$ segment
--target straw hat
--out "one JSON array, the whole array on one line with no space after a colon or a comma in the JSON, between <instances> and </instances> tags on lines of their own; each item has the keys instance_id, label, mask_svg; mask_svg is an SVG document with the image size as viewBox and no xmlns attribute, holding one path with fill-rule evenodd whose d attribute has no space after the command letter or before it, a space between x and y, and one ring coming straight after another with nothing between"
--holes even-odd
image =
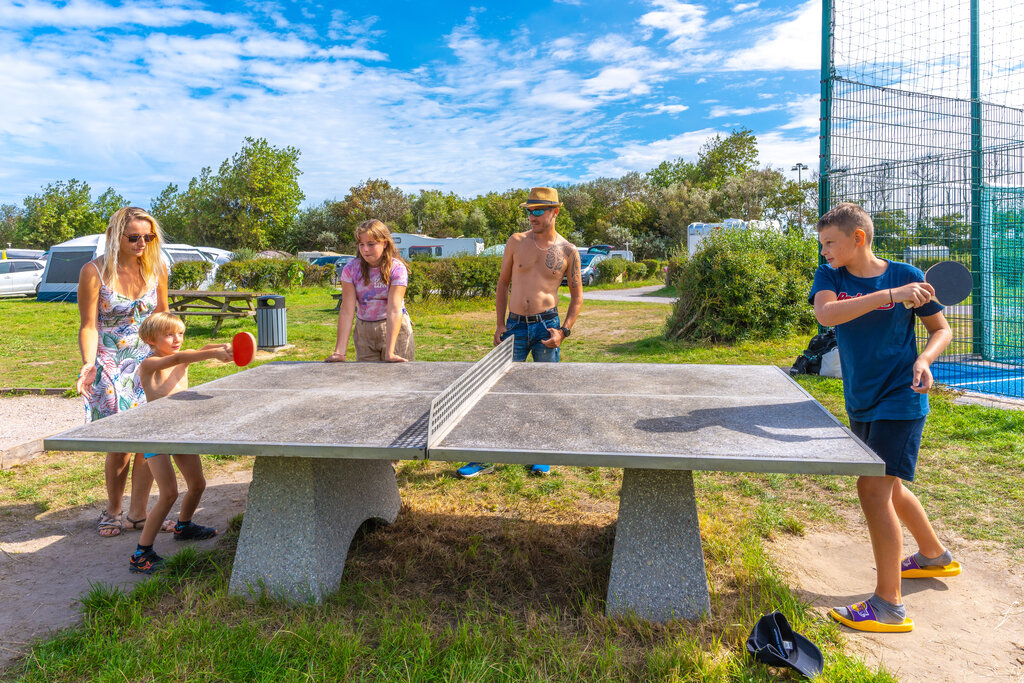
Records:
<instances>
[{"instance_id":1,"label":"straw hat","mask_svg":"<svg viewBox=\"0 0 1024 683\"><path fill-rule=\"evenodd\" d=\"M556 189L548 187L535 187L530 190L529 196L526 202L520 204L520 207L527 208L559 207L563 204L558 200L558 194Z\"/></svg>"}]
</instances>

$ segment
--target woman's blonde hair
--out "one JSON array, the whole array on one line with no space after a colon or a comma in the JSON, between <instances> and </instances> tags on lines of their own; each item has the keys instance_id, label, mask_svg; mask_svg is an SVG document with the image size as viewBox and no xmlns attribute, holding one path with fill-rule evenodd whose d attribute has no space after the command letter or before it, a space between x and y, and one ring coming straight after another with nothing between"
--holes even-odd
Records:
<instances>
[{"instance_id":1,"label":"woman's blonde hair","mask_svg":"<svg viewBox=\"0 0 1024 683\"><path fill-rule=\"evenodd\" d=\"M148 344L153 343L157 338L173 330L184 332L185 326L182 320L177 316L167 312L153 312L141 323L138 333L141 340Z\"/></svg>"},{"instance_id":2,"label":"woman's blonde hair","mask_svg":"<svg viewBox=\"0 0 1024 683\"><path fill-rule=\"evenodd\" d=\"M355 238L358 244L361 235L368 234L377 241L383 242L385 246L379 266L380 275L385 285L389 285L391 272L394 262L403 262L389 230L383 222L377 219L370 219L359 224L354 231ZM356 248L364 282L369 286L370 282L370 271L371 267Z\"/></svg>"},{"instance_id":3,"label":"woman's blonde hair","mask_svg":"<svg viewBox=\"0 0 1024 683\"><path fill-rule=\"evenodd\" d=\"M140 258L140 269L147 286L157 278L158 268L162 267L161 246L163 239L162 231L157 221L143 209L138 207L124 207L115 212L109 222L106 232L106 242L103 267L103 279L110 287L115 282L118 265L118 256L122 239L132 221L141 220L149 223L151 233L156 235L155 239L147 243L145 250Z\"/></svg>"}]
</instances>

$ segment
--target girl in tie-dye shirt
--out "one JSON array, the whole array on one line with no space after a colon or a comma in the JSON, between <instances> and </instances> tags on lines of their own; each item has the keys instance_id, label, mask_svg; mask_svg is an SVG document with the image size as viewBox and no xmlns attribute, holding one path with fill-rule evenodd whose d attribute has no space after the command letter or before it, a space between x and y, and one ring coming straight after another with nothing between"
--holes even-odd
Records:
<instances>
[{"instance_id":1,"label":"girl in tie-dye shirt","mask_svg":"<svg viewBox=\"0 0 1024 683\"><path fill-rule=\"evenodd\" d=\"M408 268L398 255L398 251L385 223L375 219L362 222L355 230L358 252L358 257L346 264L341 273L342 287L342 307L339 315L335 351L325 359L329 362L344 362L354 318L355 324L353 339L357 361L376 361L399 362L414 360L415 348L412 325L404 305L404 296L408 283Z\"/></svg>"}]
</instances>

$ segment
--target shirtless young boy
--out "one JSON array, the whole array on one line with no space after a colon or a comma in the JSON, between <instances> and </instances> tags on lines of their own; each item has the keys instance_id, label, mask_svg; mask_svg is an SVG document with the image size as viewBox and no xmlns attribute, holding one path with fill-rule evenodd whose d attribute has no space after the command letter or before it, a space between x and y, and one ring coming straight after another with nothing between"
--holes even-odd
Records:
<instances>
[{"instance_id":1,"label":"shirtless young boy","mask_svg":"<svg viewBox=\"0 0 1024 683\"><path fill-rule=\"evenodd\" d=\"M191 519L206 486L199 454L164 454L146 453L145 458L158 486L159 497L143 528L137 548L130 559L130 572L150 574L159 568L162 558L153 551L153 544L161 523L178 497L177 483L171 460L172 456L186 483L187 489L174 530L174 540L204 540L217 534L216 529L195 524ZM165 312L150 314L139 328L139 337L152 348L153 354L141 362L139 375L148 402L188 389L188 367L190 363L213 359L228 361L232 360L231 346L227 344L209 344L198 350L181 351L185 327L180 318Z\"/></svg>"},{"instance_id":2,"label":"shirtless young boy","mask_svg":"<svg viewBox=\"0 0 1024 683\"><path fill-rule=\"evenodd\" d=\"M556 232L555 222L561 206L555 188L534 187L521 207L525 209L530 225L530 230L512 235L506 244L496 294L496 326L494 341L495 346L508 336L514 336L513 360L523 362L531 353L535 362L558 362L560 358L560 345L569 337L583 302L580 256L576 247ZM571 299L564 323L560 322L558 310L558 289L563 278L567 281ZM473 462L459 469L459 477L468 478L493 471L493 465ZM550 472L549 465L531 465L531 473L544 476Z\"/></svg>"}]
</instances>

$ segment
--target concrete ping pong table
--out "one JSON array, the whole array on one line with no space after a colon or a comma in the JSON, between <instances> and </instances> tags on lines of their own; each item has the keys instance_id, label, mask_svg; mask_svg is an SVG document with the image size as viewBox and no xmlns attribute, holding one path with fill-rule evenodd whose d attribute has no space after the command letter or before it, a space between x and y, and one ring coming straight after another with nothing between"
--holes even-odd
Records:
<instances>
[{"instance_id":1,"label":"concrete ping pong table","mask_svg":"<svg viewBox=\"0 0 1024 683\"><path fill-rule=\"evenodd\" d=\"M885 468L879 458L777 366L570 363L512 363L511 337L476 363L426 362L395 364L280 362L249 369L44 440L49 450L257 455L230 582L233 594L266 592L283 598L320 600L339 586L350 541L365 520L395 521L402 503L390 461L404 459L621 467L624 472L606 605L608 615L634 614L654 621L697 618L711 610L692 477L692 470L881 476Z\"/></svg>"}]
</instances>

